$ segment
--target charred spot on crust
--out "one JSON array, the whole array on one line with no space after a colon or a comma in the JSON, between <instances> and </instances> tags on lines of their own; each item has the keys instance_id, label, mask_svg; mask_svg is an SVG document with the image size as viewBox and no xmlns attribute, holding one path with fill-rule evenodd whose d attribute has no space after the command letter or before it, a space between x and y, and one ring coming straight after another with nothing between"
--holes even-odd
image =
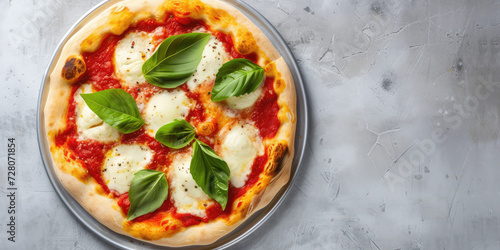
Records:
<instances>
[{"instance_id":1,"label":"charred spot on crust","mask_svg":"<svg viewBox=\"0 0 500 250\"><path fill-rule=\"evenodd\" d=\"M72 82L79 78L86 70L86 66L84 60L80 57L73 55L67 58L64 66L63 67L61 76L66 80Z\"/></svg>"},{"instance_id":2,"label":"charred spot on crust","mask_svg":"<svg viewBox=\"0 0 500 250\"><path fill-rule=\"evenodd\" d=\"M264 170L266 174L271 174L274 172L280 171L279 170L278 166L286 152L288 148L286 142L282 141L275 141L268 147L267 151L269 159L266 165Z\"/></svg>"}]
</instances>

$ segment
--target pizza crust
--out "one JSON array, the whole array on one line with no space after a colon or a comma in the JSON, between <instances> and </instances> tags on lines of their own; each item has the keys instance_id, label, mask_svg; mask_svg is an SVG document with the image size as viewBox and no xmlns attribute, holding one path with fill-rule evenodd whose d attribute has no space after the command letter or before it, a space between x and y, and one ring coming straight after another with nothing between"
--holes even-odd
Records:
<instances>
[{"instance_id":1,"label":"pizza crust","mask_svg":"<svg viewBox=\"0 0 500 250\"><path fill-rule=\"evenodd\" d=\"M114 199L108 197L97 182L87 174L85 169L74 160L70 159L64 149L55 146L55 136L65 129L68 105L74 77L63 77L61 73L67 64L66 59L77 58L84 52L96 51L104 35L109 33L119 35L128 29L130 25L146 18L164 19L165 11L196 18L201 18L213 29L222 31L231 35L237 50L242 54L257 53L260 59L259 64L266 67L266 74L274 76L276 80L275 89L279 95L278 104L280 108L278 116L281 126L275 138L263 142L270 150L265 173L261 174L262 187L255 186L244 196L239 198L243 205L233 210L242 212L231 215L228 221L219 218L210 222L192 226L166 238L154 240L144 237L138 238L154 244L176 247L190 245L206 245L216 241L240 225L253 214L270 203L277 193L288 183L294 151L296 100L293 79L286 64L267 37L247 18L235 8L224 2L217 1L179 0L166 1L160 0L139 1L128 0L124 1L109 1L82 21L75 29L70 38L63 46L61 54L54 59L57 63L49 75L48 84L49 92L44 111L47 140L51 150L56 174L67 191L97 220L115 232L129 236L140 235L124 231L125 216ZM214 16L220 17L214 20Z\"/></svg>"},{"instance_id":2,"label":"pizza crust","mask_svg":"<svg viewBox=\"0 0 500 250\"><path fill-rule=\"evenodd\" d=\"M277 165L273 169L276 174L273 179L271 179L268 187L256 197L252 203L255 204L253 211L249 211L249 215L247 217L269 204L282 187L288 183L290 176L292 162L294 154L294 143L296 124L296 99L295 88L292 76L286 63L283 58L280 58L273 63L278 73L276 77L276 82L279 82L281 78L286 85L283 89L283 92L279 95L278 102L280 109L277 117L280 118L281 126L272 142L287 148L286 152L282 152L282 150L274 151L271 155L270 153L271 162L276 162Z\"/></svg>"}]
</instances>

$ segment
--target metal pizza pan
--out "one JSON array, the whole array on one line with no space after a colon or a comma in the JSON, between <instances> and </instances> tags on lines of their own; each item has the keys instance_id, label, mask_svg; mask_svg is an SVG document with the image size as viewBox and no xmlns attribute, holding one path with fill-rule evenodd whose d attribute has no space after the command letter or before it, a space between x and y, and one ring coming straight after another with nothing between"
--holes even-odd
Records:
<instances>
[{"instance_id":1,"label":"metal pizza pan","mask_svg":"<svg viewBox=\"0 0 500 250\"><path fill-rule=\"evenodd\" d=\"M251 20L256 26L260 28L272 43L287 63L295 84L297 99L297 120L295 140L295 152L292 163L290 180L266 207L256 212L241 225L227 235L212 244L204 246L188 246L175 249L222 249L227 248L239 242L263 225L266 221L277 209L286 198L294 183L300 168L306 145L308 128L308 110L306 93L300 71L292 53L279 33L259 12L241 0L225 1L239 10ZM101 224L83 209L80 205L64 188L58 179L54 170L54 166L48 144L44 124L44 115L43 110L45 106L48 94L48 78L54 67L63 47L70 37L80 29L86 21L91 19L120 0L102 1L81 17L67 32L55 50L43 76L39 93L37 113L37 133L40 152L48 177L57 194L68 209L81 224L103 240L116 247L124 249L166 249L159 246L143 242L114 232Z\"/></svg>"}]
</instances>

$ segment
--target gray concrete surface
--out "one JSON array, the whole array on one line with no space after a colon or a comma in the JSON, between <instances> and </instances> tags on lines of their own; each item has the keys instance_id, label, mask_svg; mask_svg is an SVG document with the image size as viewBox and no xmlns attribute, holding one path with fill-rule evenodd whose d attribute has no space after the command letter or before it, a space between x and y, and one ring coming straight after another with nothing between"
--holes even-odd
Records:
<instances>
[{"instance_id":1,"label":"gray concrete surface","mask_svg":"<svg viewBox=\"0 0 500 250\"><path fill-rule=\"evenodd\" d=\"M303 73L310 105L310 135L301 171L289 197L272 218L257 231L237 245L239 249L500 249L500 183L499 149L500 65L500 1L438 0L407 1L361 0L356 1L248 0L249 4L262 13L280 32L292 50ZM0 5L0 124L1 132L0 153L1 164L0 175L0 249L109 249L108 245L80 225L71 215L55 193L47 178L38 151L35 123L38 92L42 75L57 44L71 25L98 1L55 0L39 1L18 0L13 1L1 0ZM16 243L7 241L8 206L7 175L7 138L16 138L17 184L17 228Z\"/></svg>"}]
</instances>

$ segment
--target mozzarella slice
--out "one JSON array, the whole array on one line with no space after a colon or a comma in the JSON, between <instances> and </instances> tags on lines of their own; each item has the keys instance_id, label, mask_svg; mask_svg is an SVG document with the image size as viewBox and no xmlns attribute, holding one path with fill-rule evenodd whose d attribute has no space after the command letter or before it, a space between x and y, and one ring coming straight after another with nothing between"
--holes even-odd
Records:
<instances>
[{"instance_id":1,"label":"mozzarella slice","mask_svg":"<svg viewBox=\"0 0 500 250\"><path fill-rule=\"evenodd\" d=\"M226 134L222 142L220 151L220 155L227 163L231 171L230 178L232 185L238 188L244 186L248 178L248 176L251 172L254 159L264 151L258 131L256 127L250 124L244 124L236 123L230 128L226 130Z\"/></svg>"},{"instance_id":2,"label":"mozzarella slice","mask_svg":"<svg viewBox=\"0 0 500 250\"><path fill-rule=\"evenodd\" d=\"M79 136L80 140L86 139L90 139L95 140L102 142L108 142L117 140L120 136L119 131L115 128L102 121L88 106L80 95L82 93L93 93L92 89L91 84L83 84L76 92L74 98L76 105L76 121L77 129Z\"/></svg>"},{"instance_id":3,"label":"mozzarella slice","mask_svg":"<svg viewBox=\"0 0 500 250\"><path fill-rule=\"evenodd\" d=\"M214 202L195 182L190 173L190 165L192 157L191 154L178 155L175 157L171 167L170 173L171 181L170 188L171 196L174 201L174 205L177 209L177 213L189 213L202 218L206 216L206 212L205 209Z\"/></svg>"},{"instance_id":4,"label":"mozzarella slice","mask_svg":"<svg viewBox=\"0 0 500 250\"><path fill-rule=\"evenodd\" d=\"M190 99L186 96L185 92L179 90L175 90L171 92L166 91L160 92L154 95L148 102L144 112L144 118L146 125L146 132L150 135L154 137L158 129L167 123L171 122L175 119L181 119L185 118L188 114L192 103Z\"/></svg>"},{"instance_id":5,"label":"mozzarella slice","mask_svg":"<svg viewBox=\"0 0 500 250\"><path fill-rule=\"evenodd\" d=\"M226 62L230 60L230 56L225 50L223 44L218 39L213 36L212 35L204 49L201 60L197 67L195 72L192 76L187 82L188 88L193 91L201 84L208 80L214 80L217 73L220 67Z\"/></svg>"},{"instance_id":6,"label":"mozzarella slice","mask_svg":"<svg viewBox=\"0 0 500 250\"><path fill-rule=\"evenodd\" d=\"M107 153L105 162L102 168L103 177L109 189L115 189L119 194L128 192L130 185L135 173L144 168L152 161L153 153L147 146L139 145L133 144L135 145L119 145L115 147Z\"/></svg>"},{"instance_id":7,"label":"mozzarella slice","mask_svg":"<svg viewBox=\"0 0 500 250\"><path fill-rule=\"evenodd\" d=\"M115 65L115 74L121 79L123 79L122 85L129 87L147 82L142 74L142 66L147 59L153 54L155 46L152 44L153 35L145 32L131 32L118 42L114 55Z\"/></svg>"},{"instance_id":8,"label":"mozzarella slice","mask_svg":"<svg viewBox=\"0 0 500 250\"><path fill-rule=\"evenodd\" d=\"M239 110L247 108L253 106L255 103L260 97L262 93L262 84L263 86L262 82L257 89L250 93L246 94L236 97L230 97L225 100L229 107Z\"/></svg>"}]
</instances>

